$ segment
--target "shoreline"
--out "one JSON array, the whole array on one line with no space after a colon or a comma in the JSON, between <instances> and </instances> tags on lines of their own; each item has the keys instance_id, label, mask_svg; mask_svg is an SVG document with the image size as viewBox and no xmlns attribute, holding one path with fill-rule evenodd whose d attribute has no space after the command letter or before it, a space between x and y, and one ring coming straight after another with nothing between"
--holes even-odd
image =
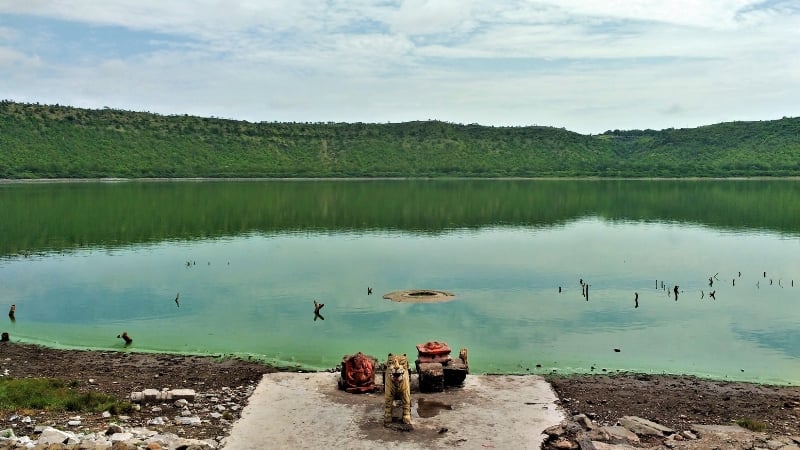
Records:
<instances>
[{"instance_id":1,"label":"shoreline","mask_svg":"<svg viewBox=\"0 0 800 450\"><path fill-rule=\"evenodd\" d=\"M228 436L256 388L267 374L292 374L301 380L315 377L292 370L283 370L257 362L233 358L111 351L54 349L37 345L5 342L0 345L0 373L7 371L9 377L43 377L64 379L76 389L85 392L103 392L125 400L133 392L145 389L194 389L200 399L192 410L201 420L197 426L181 426L176 420L181 414L180 408L165 404L134 411L122 423L117 417L105 418L99 413L80 413L84 423L77 428L66 425L75 412L37 411L25 413L36 419L28 428L9 420L11 414L0 414L0 428L14 427L17 436L34 431L33 426L48 425L87 433L106 430L113 421L132 427L145 427L163 433L174 433L183 438L221 441ZM707 380L692 376L651 375L647 374L604 375L508 376L486 374L474 377L499 380L508 379L531 380L543 378L556 394L559 407L568 418L583 413L599 426L612 426L622 416L638 416L678 430L688 429L693 423L727 425L746 418L766 423L766 433L800 436L800 387L761 385L745 382ZM210 415L215 411L207 402L215 397L226 403L226 417ZM382 402L381 394L374 394L369 404ZM164 425L149 424L159 416ZM508 389L501 383L492 389Z\"/></svg>"},{"instance_id":2,"label":"shoreline","mask_svg":"<svg viewBox=\"0 0 800 450\"><path fill-rule=\"evenodd\" d=\"M800 381L776 380L759 380L744 378L732 378L703 373L655 371L620 369L610 369L600 372L589 369L582 371L573 370L569 371L553 367L551 370L534 370L503 372L493 371L471 372L476 375L495 376L540 376L545 378L598 377L660 377L689 378L720 383L744 383L759 386L782 388L800 388ZM206 358L220 360L241 360L263 365L280 372L297 372L308 373L331 372L338 370L338 366L326 367L314 367L288 361L267 360L260 355L248 353L201 353L142 349L136 348L92 347L81 347L65 345L50 345L45 342L22 340L15 340L16 345L30 346L61 351L80 352L119 352L124 354L163 355L191 358Z\"/></svg>"}]
</instances>

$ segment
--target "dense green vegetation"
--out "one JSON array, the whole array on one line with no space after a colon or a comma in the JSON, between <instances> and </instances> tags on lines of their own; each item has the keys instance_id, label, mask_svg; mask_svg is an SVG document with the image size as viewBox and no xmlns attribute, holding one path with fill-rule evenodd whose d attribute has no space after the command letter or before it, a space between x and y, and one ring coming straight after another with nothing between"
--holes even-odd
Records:
<instances>
[{"instance_id":1,"label":"dense green vegetation","mask_svg":"<svg viewBox=\"0 0 800 450\"><path fill-rule=\"evenodd\" d=\"M9 378L0 378L0 411L39 410L86 412L97 412L108 411L114 414L128 412L132 409L130 403L120 401L112 396L95 392L88 392L82 393L67 385L63 380L50 378L27 378L23 379Z\"/></svg>"},{"instance_id":2,"label":"dense green vegetation","mask_svg":"<svg viewBox=\"0 0 800 450\"><path fill-rule=\"evenodd\" d=\"M110 109L94 110L55 105L28 104L0 101L0 178L203 177L563 177L568 176L647 177L800 176L800 117L771 121L726 123L691 129L612 131L592 136L550 127L494 127L454 124L435 121L380 124L352 123L259 123L189 116L170 116Z\"/></svg>"}]
</instances>

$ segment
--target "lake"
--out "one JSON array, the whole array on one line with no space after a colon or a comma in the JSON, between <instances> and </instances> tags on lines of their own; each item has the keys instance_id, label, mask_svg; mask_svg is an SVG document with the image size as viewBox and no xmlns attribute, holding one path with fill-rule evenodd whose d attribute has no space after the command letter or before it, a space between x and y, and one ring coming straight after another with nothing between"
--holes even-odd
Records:
<instances>
[{"instance_id":1,"label":"lake","mask_svg":"<svg viewBox=\"0 0 800 450\"><path fill-rule=\"evenodd\" d=\"M15 320L7 319L1 328L12 340L55 347L243 356L303 369L331 369L345 356L360 351L384 359L389 352L415 354L415 344L436 340L468 350L473 373L614 373L618 371L693 374L712 378L800 385L800 183L796 180L256 180L250 181L152 181L148 182L0 183L0 308L16 304ZM382 298L385 293L407 289L435 289L455 293L453 301L437 303L401 303ZM134 338L129 348L117 336L125 330ZM318 318L314 314L313 300L325 303Z\"/></svg>"}]
</instances>

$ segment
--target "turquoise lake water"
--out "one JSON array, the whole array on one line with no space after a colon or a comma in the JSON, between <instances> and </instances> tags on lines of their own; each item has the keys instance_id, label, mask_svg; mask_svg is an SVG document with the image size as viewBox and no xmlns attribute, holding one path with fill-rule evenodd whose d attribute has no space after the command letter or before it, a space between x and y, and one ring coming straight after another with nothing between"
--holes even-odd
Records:
<instances>
[{"instance_id":1,"label":"turquoise lake water","mask_svg":"<svg viewBox=\"0 0 800 450\"><path fill-rule=\"evenodd\" d=\"M617 202L607 198L612 187L582 182L540 184L520 181L432 185L421 182L375 182L121 183L117 184L0 186L5 209L3 255L0 261L0 299L18 310L1 328L15 340L57 347L251 356L271 363L322 370L336 366L344 355L361 351L384 359L388 352L414 354L416 343L445 340L453 349L468 348L473 373L665 372L774 383L800 384L800 238L782 214L793 214L791 203L773 217L743 218L747 200L760 209L784 197L781 189L796 189L795 185L769 185L764 194L752 185L724 187L710 199L698 198L697 191L719 191L719 184L702 189L691 181L659 185L618 183ZM438 289L455 293L455 300L443 303L398 303L382 299L383 294L400 289ZM692 204L708 205L709 217L703 220L690 212ZM117 335L126 330L135 340L127 349ZM325 303L320 320L313 313L313 300ZM661 208L684 211L665 218ZM588 299L582 294L581 279L590 286ZM658 195L639 196L652 188Z\"/></svg>"}]
</instances>

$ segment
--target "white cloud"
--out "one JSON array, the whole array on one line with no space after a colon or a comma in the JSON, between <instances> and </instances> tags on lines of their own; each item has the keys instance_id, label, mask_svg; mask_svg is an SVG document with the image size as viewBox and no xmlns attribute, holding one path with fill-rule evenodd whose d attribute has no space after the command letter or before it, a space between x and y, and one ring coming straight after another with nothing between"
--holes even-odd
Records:
<instances>
[{"instance_id":1,"label":"white cloud","mask_svg":"<svg viewBox=\"0 0 800 450\"><path fill-rule=\"evenodd\" d=\"M18 100L219 116L252 120L396 121L434 118L466 123L555 125L586 133L616 128L659 128L700 125L725 120L766 119L799 114L800 94L800 12L788 2L760 2L748 0L665 1L504 0L500 1L454 0L340 1L174 1L122 0L101 4L75 0L0 2L0 12L6 17L24 16L29 20L49 19L30 29L15 28L13 20L0 21L0 97ZM80 25L87 30L128 31L128 41L91 43L57 28L61 20ZM102 52L99 44L110 44L113 51Z\"/></svg>"}]
</instances>

